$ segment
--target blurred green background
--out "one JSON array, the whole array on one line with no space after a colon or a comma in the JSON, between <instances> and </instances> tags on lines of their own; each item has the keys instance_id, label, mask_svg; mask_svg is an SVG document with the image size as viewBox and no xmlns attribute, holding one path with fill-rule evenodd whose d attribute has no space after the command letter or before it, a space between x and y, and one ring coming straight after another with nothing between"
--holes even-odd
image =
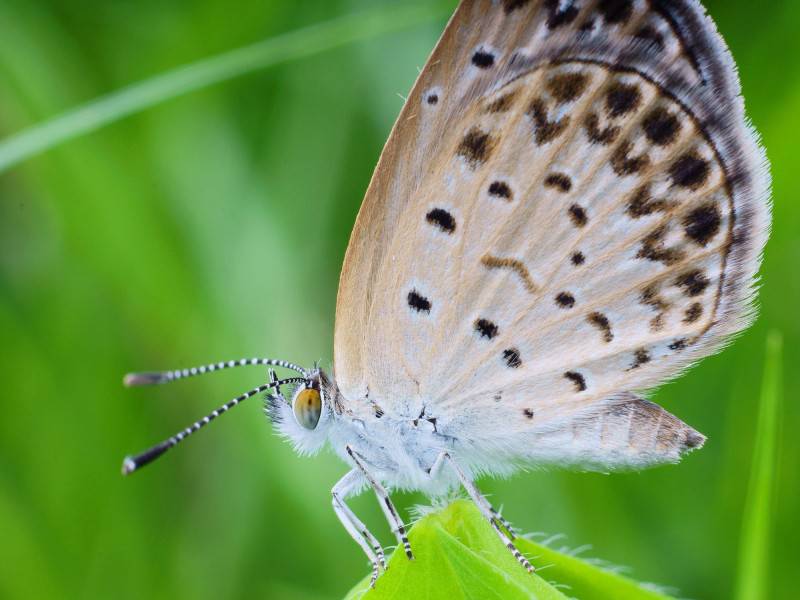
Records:
<instances>
[{"instance_id":1,"label":"blurred green background","mask_svg":"<svg viewBox=\"0 0 800 600\"><path fill-rule=\"evenodd\" d=\"M237 393L263 381L264 373L244 370L153 389L124 390L120 380L126 370L176 367L258 354L330 366L335 298L340 265L354 218L378 155L405 95L436 40L454 2L444 2L440 19L264 70L160 104L0 173L0 385L0 598L340 598L367 570L367 564L330 509L329 489L347 468L330 455L303 459L273 434L257 400L243 406L153 466L126 480L118 474L122 457L161 440ZM774 229L765 257L760 319L733 346L658 392L655 399L710 437L705 449L676 466L623 476L540 471L482 484L522 530L566 534L566 546L593 545L587 554L629 567L634 577L674 587L684 598L732 597L767 333L775 329L784 336L785 394L776 499L771 508L770 598L796 598L800 496L798 457L798 393L800 277L798 143L800 127L800 4L788 0L763 4L742 0L705 2L737 59L750 115L762 134L774 169ZM204 57L379 4L369 0L300 1L241 0L234 6L215 0L0 0L0 139L120 87ZM373 496L365 494L352 504L386 544L391 540ZM405 494L395 499L405 508L425 499Z\"/></svg>"}]
</instances>

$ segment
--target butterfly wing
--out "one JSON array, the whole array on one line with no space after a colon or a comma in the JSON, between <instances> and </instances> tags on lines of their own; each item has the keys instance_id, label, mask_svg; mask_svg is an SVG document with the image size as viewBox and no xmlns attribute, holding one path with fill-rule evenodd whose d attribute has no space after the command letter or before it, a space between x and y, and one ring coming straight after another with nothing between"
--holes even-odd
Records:
<instances>
[{"instance_id":1,"label":"butterfly wing","mask_svg":"<svg viewBox=\"0 0 800 600\"><path fill-rule=\"evenodd\" d=\"M753 285L769 223L769 181L765 157L745 116L733 61L710 19L695 1L620 0L560 2L464 0L458 8L413 89L384 150L355 225L340 281L335 334L335 377L354 412L376 403L399 416L436 414L438 431L460 438L475 456L603 466L640 465L677 458L681 450L699 445L703 437L661 409L635 396L632 391L652 388L718 348L750 322Z\"/></svg>"}]
</instances>

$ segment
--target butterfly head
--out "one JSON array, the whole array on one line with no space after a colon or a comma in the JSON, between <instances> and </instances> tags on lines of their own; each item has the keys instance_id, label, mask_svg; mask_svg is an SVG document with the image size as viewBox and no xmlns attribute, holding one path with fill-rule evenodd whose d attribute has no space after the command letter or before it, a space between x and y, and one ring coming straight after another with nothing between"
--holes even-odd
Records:
<instances>
[{"instance_id":1,"label":"butterfly head","mask_svg":"<svg viewBox=\"0 0 800 600\"><path fill-rule=\"evenodd\" d=\"M277 428L282 436L290 440L298 451L303 454L313 454L321 449L327 439L329 427L333 420L332 391L332 383L327 375L319 368L309 373L307 378L296 386L289 400L281 394L272 394L267 397L266 412Z\"/></svg>"}]
</instances>

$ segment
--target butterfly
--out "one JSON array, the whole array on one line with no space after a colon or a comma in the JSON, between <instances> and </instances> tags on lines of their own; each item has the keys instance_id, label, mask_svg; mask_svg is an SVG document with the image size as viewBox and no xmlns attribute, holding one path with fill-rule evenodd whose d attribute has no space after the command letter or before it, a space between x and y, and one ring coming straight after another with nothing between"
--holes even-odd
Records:
<instances>
[{"instance_id":1,"label":"butterfly","mask_svg":"<svg viewBox=\"0 0 800 600\"><path fill-rule=\"evenodd\" d=\"M266 411L277 428L301 453L312 454L327 445L351 468L332 489L334 512L373 564L373 584L386 563L382 546L346 504L347 498L371 487L404 553L413 557L403 521L387 490L420 490L434 497L462 486L523 567L534 568L514 547L514 531L473 483L480 475L506 475L531 464L608 471L673 463L705 442L704 436L642 395L721 347L753 320L754 281L770 224L770 178L765 154L745 114L735 64L712 20L696 0L462 0L407 99L383 151L355 223L342 270L336 307L333 374L275 359L242 359L183 370L127 375L127 385L161 383L235 366L268 365L269 379L161 444L123 463L125 474L145 465L242 400L268 391ZM272 367L296 372L280 380Z\"/></svg>"}]
</instances>

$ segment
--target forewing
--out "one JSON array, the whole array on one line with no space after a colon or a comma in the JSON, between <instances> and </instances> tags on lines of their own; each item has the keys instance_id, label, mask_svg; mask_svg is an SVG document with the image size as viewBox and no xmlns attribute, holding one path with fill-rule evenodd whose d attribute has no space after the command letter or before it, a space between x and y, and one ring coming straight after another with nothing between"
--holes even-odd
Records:
<instances>
[{"instance_id":1,"label":"forewing","mask_svg":"<svg viewBox=\"0 0 800 600\"><path fill-rule=\"evenodd\" d=\"M518 456L535 431L558 430L626 391L650 389L721 345L749 322L753 280L769 222L768 179L764 158L745 119L733 62L709 18L695 2L517 2L462 2L413 89L388 142L357 219L340 282L335 337L335 376L345 398L375 403L400 415L436 412L439 431L469 439L474 447Z\"/></svg>"}]
</instances>

